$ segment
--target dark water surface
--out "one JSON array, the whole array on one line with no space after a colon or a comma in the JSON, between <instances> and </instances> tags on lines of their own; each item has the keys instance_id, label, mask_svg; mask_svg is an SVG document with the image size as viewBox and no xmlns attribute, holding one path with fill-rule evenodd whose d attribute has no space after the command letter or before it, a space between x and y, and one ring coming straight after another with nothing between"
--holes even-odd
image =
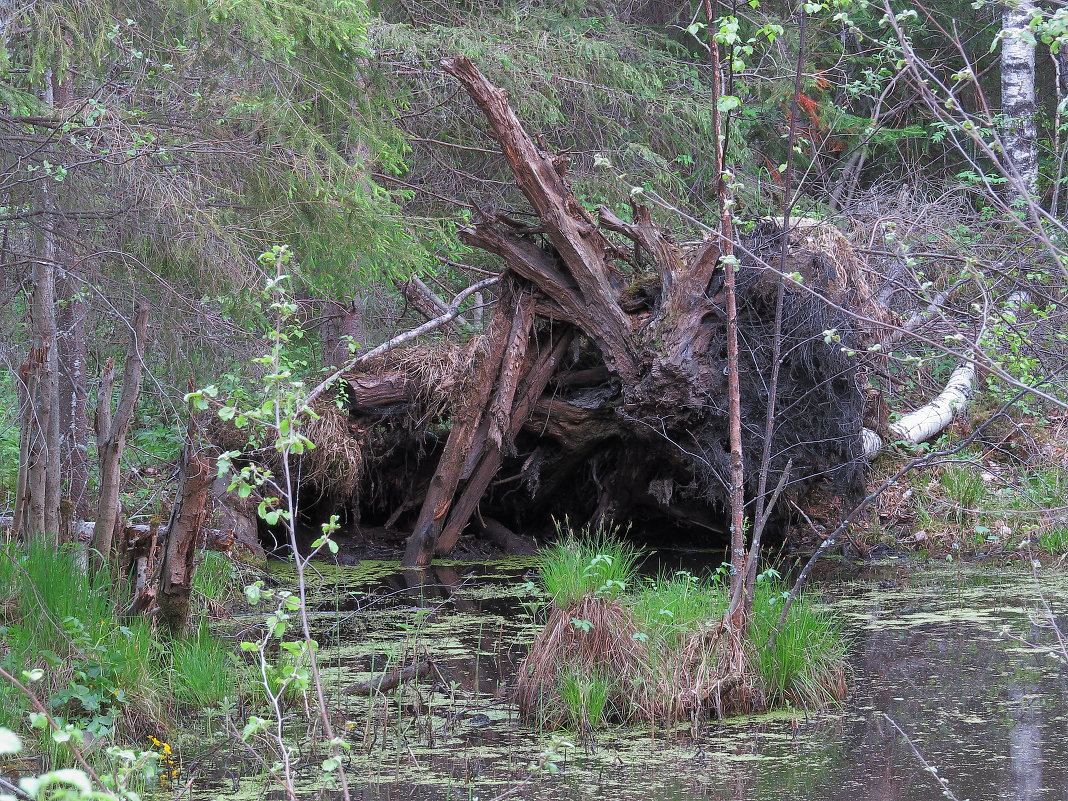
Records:
<instances>
[{"instance_id":1,"label":"dark water surface","mask_svg":"<svg viewBox=\"0 0 1068 801\"><path fill-rule=\"evenodd\" d=\"M1051 644L1043 598L1062 616L1068 606L1068 575L1042 568L1035 578L1027 567L1001 568L903 560L864 571L842 569L819 585L824 597L841 615L851 640L851 696L841 709L812 715L794 710L751 720L701 724L698 730L610 730L587 742L563 733L557 773L530 772L554 736L520 724L504 692L537 629L533 609L541 600L532 585L529 559L482 564L445 564L424 572L399 570L393 563L367 562L355 567L320 566L314 590L316 632L339 726L353 744L350 780L354 797L374 801L524 798L672 801L694 798L741 801L801 800L930 801L943 798L942 790L884 715L894 719L962 801L1068 799L1068 675L1059 663L1011 637ZM194 762L195 798L274 798L251 764L234 755L218 755ZM386 671L417 650L429 654L441 672L413 688L370 699L344 688ZM663 565L696 571L713 560L708 554L661 553Z\"/></svg>"}]
</instances>

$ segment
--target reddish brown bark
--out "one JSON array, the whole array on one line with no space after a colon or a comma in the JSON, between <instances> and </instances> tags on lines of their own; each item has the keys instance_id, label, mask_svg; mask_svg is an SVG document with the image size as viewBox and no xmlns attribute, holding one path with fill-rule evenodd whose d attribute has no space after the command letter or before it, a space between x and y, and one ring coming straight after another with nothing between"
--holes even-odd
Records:
<instances>
[{"instance_id":1,"label":"reddish brown bark","mask_svg":"<svg viewBox=\"0 0 1068 801\"><path fill-rule=\"evenodd\" d=\"M195 418L191 418L181 461L181 484L171 515L160 563L156 597L160 622L175 636L182 636L187 625L195 568L196 551L203 546L203 530L212 484L216 476L215 460L207 455L199 436Z\"/></svg>"},{"instance_id":2,"label":"reddish brown bark","mask_svg":"<svg viewBox=\"0 0 1068 801\"><path fill-rule=\"evenodd\" d=\"M473 372L471 395L455 416L446 445L421 507L420 513L406 549L404 560L407 565L422 566L429 564L469 460L479 458L489 433L489 412L495 392L503 390L496 379L503 369L502 363L510 353L514 355L530 335L529 326L533 323L532 300L530 295L519 290L515 282L508 282L501 286L502 295L500 304L515 314L499 313L495 316L486 338L485 346L476 360ZM515 320L524 320L525 324L516 325Z\"/></svg>"}]
</instances>

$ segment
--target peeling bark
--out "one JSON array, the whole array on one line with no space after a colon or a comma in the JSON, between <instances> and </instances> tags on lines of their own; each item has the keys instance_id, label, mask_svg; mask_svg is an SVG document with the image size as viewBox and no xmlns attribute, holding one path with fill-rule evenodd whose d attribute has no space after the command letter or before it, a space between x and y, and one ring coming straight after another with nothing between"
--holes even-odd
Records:
<instances>
[{"instance_id":1,"label":"peeling bark","mask_svg":"<svg viewBox=\"0 0 1068 801\"><path fill-rule=\"evenodd\" d=\"M1036 40L1029 27L1030 21L1039 13L1036 0L1016 0L1004 6L1003 17L1001 65L1002 137L1008 169L1014 180L1009 184L1013 199L1023 195L1035 196L1037 188L1038 170L1037 107L1035 89Z\"/></svg>"},{"instance_id":2,"label":"peeling bark","mask_svg":"<svg viewBox=\"0 0 1068 801\"><path fill-rule=\"evenodd\" d=\"M215 476L214 460L204 454L195 418L190 418L187 440L181 459L181 484L171 515L159 570L156 598L160 620L173 636L182 636L187 625L197 549L202 548L208 499Z\"/></svg>"}]
</instances>

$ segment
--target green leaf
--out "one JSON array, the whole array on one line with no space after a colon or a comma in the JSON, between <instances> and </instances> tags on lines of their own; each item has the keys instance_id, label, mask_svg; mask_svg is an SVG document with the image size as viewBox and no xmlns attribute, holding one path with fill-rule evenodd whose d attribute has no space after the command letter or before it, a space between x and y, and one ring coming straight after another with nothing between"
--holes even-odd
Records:
<instances>
[{"instance_id":1,"label":"green leaf","mask_svg":"<svg viewBox=\"0 0 1068 801\"><path fill-rule=\"evenodd\" d=\"M730 112L741 105L741 101L737 96L725 95L719 98L717 102L717 109L722 113Z\"/></svg>"},{"instance_id":2,"label":"green leaf","mask_svg":"<svg viewBox=\"0 0 1068 801\"><path fill-rule=\"evenodd\" d=\"M0 755L9 755L19 753L22 749L22 743L20 738L12 731L6 728L0 727Z\"/></svg>"},{"instance_id":3,"label":"green leaf","mask_svg":"<svg viewBox=\"0 0 1068 801\"><path fill-rule=\"evenodd\" d=\"M248 723L243 727L242 734L242 739L247 741L253 735L267 728L269 721L257 716L250 716Z\"/></svg>"},{"instance_id":4,"label":"green leaf","mask_svg":"<svg viewBox=\"0 0 1068 801\"><path fill-rule=\"evenodd\" d=\"M244 590L247 600L251 605L255 605L261 600L263 582L257 582L253 584L246 586Z\"/></svg>"}]
</instances>

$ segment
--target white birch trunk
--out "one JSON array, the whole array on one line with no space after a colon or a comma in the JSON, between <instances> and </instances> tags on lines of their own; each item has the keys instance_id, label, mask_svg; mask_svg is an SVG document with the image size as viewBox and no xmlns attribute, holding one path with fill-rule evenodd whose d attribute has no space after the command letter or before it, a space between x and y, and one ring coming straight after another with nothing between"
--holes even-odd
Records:
<instances>
[{"instance_id":1,"label":"white birch trunk","mask_svg":"<svg viewBox=\"0 0 1068 801\"><path fill-rule=\"evenodd\" d=\"M1002 136L1005 152L1006 167L1013 180L1010 194L1014 199L1026 194L1033 197L1036 193L1038 173L1037 112L1035 89L1036 40L1029 26L1032 19L1039 14L1036 0L1017 0L1003 9L1003 20L1001 64Z\"/></svg>"},{"instance_id":2,"label":"white birch trunk","mask_svg":"<svg viewBox=\"0 0 1068 801\"><path fill-rule=\"evenodd\" d=\"M912 445L917 445L930 439L943 431L961 411L965 409L972 396L976 371L974 363L970 361L958 366L953 372L944 390L928 404L908 414L889 426L890 431L900 440ZM870 457L878 453L883 447L883 440L876 432L865 428L861 433L865 455Z\"/></svg>"},{"instance_id":3,"label":"white birch trunk","mask_svg":"<svg viewBox=\"0 0 1068 801\"><path fill-rule=\"evenodd\" d=\"M908 414L889 426L889 430L900 440L912 445L917 445L930 439L942 432L967 405L973 396L976 373L975 363L970 359L956 367L942 392L928 404ZM885 444L878 432L862 427L861 434L862 446L865 457L872 458L882 450ZM1011 294L1002 307L1005 312L1016 310L1031 298L1028 292L1019 291Z\"/></svg>"}]
</instances>

